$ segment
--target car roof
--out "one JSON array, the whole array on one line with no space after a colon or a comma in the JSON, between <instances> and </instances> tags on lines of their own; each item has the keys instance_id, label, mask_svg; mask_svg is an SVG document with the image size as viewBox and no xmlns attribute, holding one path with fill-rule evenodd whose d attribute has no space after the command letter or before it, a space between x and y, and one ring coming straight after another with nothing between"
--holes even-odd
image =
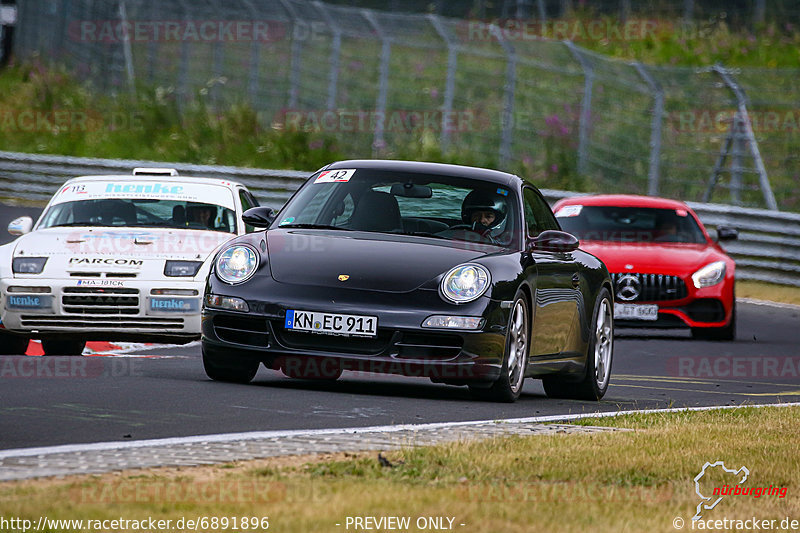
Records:
<instances>
[{"instance_id":1,"label":"car roof","mask_svg":"<svg viewBox=\"0 0 800 533\"><path fill-rule=\"evenodd\" d=\"M243 186L241 183L225 179L207 178L187 176L155 175L112 174L107 175L88 175L71 178L67 183L82 182L108 181L112 180L144 182L162 182L185 183L222 186L233 189L237 186Z\"/></svg>"},{"instance_id":2,"label":"car roof","mask_svg":"<svg viewBox=\"0 0 800 533\"><path fill-rule=\"evenodd\" d=\"M690 209L685 203L675 200L665 198L637 195L613 194L606 194L604 195L598 195L576 196L563 199L558 202L559 207L567 205L602 206L631 207L639 207L669 209Z\"/></svg>"},{"instance_id":3,"label":"car roof","mask_svg":"<svg viewBox=\"0 0 800 533\"><path fill-rule=\"evenodd\" d=\"M471 179L487 181L508 186L515 182L522 183L522 179L516 175L500 171L483 168L440 163L393 160L346 160L333 163L320 170L349 169L347 168L385 170L403 172L456 176Z\"/></svg>"}]
</instances>

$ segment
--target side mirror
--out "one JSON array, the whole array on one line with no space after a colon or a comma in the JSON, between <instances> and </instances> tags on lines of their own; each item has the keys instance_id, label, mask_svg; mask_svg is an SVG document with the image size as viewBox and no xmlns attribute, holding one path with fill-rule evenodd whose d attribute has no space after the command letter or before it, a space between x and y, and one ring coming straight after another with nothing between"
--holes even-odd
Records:
<instances>
[{"instance_id":1,"label":"side mirror","mask_svg":"<svg viewBox=\"0 0 800 533\"><path fill-rule=\"evenodd\" d=\"M542 232L535 238L531 242L532 248L536 251L540 251L561 253L565 253L575 251L580 245L578 238L571 234L566 232L554 230L548 230Z\"/></svg>"},{"instance_id":2,"label":"side mirror","mask_svg":"<svg viewBox=\"0 0 800 533\"><path fill-rule=\"evenodd\" d=\"M254 207L245 211L242 215L243 222L251 226L263 228L267 227L273 223L276 217L274 209L267 207Z\"/></svg>"},{"instance_id":3,"label":"side mirror","mask_svg":"<svg viewBox=\"0 0 800 533\"><path fill-rule=\"evenodd\" d=\"M26 234L30 232L32 228L33 224L33 219L28 216L23 216L16 219L9 223L8 227L8 231L11 235L15 235L17 236Z\"/></svg>"},{"instance_id":4,"label":"side mirror","mask_svg":"<svg viewBox=\"0 0 800 533\"><path fill-rule=\"evenodd\" d=\"M738 238L738 232L736 229L724 226L717 227L717 241L725 241L734 240Z\"/></svg>"}]
</instances>

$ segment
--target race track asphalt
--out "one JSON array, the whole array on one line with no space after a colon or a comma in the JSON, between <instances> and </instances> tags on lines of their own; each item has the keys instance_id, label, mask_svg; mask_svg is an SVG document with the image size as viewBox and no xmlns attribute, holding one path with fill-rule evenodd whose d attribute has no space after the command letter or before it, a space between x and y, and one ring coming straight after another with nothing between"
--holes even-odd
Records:
<instances>
[{"instance_id":1,"label":"race track asphalt","mask_svg":"<svg viewBox=\"0 0 800 533\"><path fill-rule=\"evenodd\" d=\"M435 384L423 379L346 372L338 382L326 383L293 380L263 367L249 386L212 382L204 374L198 345L163 347L123 354L85 357L0 357L0 449L267 430L331 428L416 423L497 419L643 408L800 402L800 308L738 303L739 327L735 342L694 341L687 331L618 330L610 389L601 403L550 399L545 396L539 381L529 380L517 404L484 403L471 398L467 388ZM0 205L0 225L17 215L15 209Z\"/></svg>"}]
</instances>

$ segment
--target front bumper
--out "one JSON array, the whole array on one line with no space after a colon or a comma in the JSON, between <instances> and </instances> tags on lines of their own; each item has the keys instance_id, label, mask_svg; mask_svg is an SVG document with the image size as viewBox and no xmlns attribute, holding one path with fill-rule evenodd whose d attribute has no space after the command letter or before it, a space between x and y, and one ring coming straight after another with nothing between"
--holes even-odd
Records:
<instances>
[{"instance_id":1,"label":"front bumper","mask_svg":"<svg viewBox=\"0 0 800 533\"><path fill-rule=\"evenodd\" d=\"M716 285L699 289L695 288L692 284L691 279L685 280L687 291L687 296L678 300L664 301L644 301L628 302L615 299L616 304L634 303L639 304L653 304L658 305L658 317L657 321L617 319L614 323L619 327L660 328L718 328L727 326L732 318L734 299L734 279L731 277Z\"/></svg>"},{"instance_id":2,"label":"front bumper","mask_svg":"<svg viewBox=\"0 0 800 533\"><path fill-rule=\"evenodd\" d=\"M384 293L379 295L365 291L334 289L325 290L325 298L301 295L294 287L271 282L268 301L246 298L250 313L204 308L202 314L203 351L221 364L227 361L233 366L244 360L257 360L274 369L294 369L313 378L316 371L322 375L334 368L364 372L399 374L408 376L429 377L435 381L458 383L496 380L499 374L505 347L505 338L509 309L497 301L484 297L468 304L457 306L443 302L436 291L419 290L403 294ZM372 338L350 337L290 331L284 327L286 313L289 309L372 316L378 317L377 336ZM422 328L421 324L428 317L435 314L484 317L481 329L472 331L447 329ZM221 291L231 287L219 286L212 290Z\"/></svg>"},{"instance_id":3,"label":"front bumper","mask_svg":"<svg viewBox=\"0 0 800 533\"><path fill-rule=\"evenodd\" d=\"M169 280L155 281L97 279L77 280L27 277L0 279L0 317L3 326L7 331L35 338L45 338L51 336L89 340L133 340L141 342L185 342L200 337L200 311L203 283L191 279L184 281ZM154 289L162 294L153 294Z\"/></svg>"}]
</instances>

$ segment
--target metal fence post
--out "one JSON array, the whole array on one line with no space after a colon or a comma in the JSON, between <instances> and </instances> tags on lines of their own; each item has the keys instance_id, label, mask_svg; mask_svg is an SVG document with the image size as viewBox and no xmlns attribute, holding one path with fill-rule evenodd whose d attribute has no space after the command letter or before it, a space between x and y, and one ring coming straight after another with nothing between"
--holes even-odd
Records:
<instances>
[{"instance_id":1,"label":"metal fence post","mask_svg":"<svg viewBox=\"0 0 800 533\"><path fill-rule=\"evenodd\" d=\"M385 126L388 86L389 66L391 55L391 40L387 33L382 30L373 12L369 10L362 10L362 14L368 21L382 42L381 57L379 68L379 89L376 104L376 117L372 151L374 157L378 155L386 145L384 131Z\"/></svg>"},{"instance_id":2,"label":"metal fence post","mask_svg":"<svg viewBox=\"0 0 800 533\"><path fill-rule=\"evenodd\" d=\"M127 28L123 32L123 42L122 44L126 70L126 75L129 88L131 95L135 97L136 93L133 61L130 38L130 35L127 29L129 27L126 6L124 0L119 2L119 13L123 28Z\"/></svg>"},{"instance_id":3,"label":"metal fence post","mask_svg":"<svg viewBox=\"0 0 800 533\"><path fill-rule=\"evenodd\" d=\"M286 0L279 0L290 18L292 23L291 52L289 81L288 108L293 109L297 107L300 79L300 68L302 49L302 45L299 38L298 23L299 19L292 5Z\"/></svg>"},{"instance_id":4,"label":"metal fence post","mask_svg":"<svg viewBox=\"0 0 800 533\"><path fill-rule=\"evenodd\" d=\"M501 143L499 149L499 165L501 169L507 169L511 159L511 147L513 140L514 114L516 83L516 70L517 58L515 49L503 36L499 27L493 24L489 27L502 47L506 55L507 59L506 78L505 77L502 122Z\"/></svg>"},{"instance_id":5,"label":"metal fence post","mask_svg":"<svg viewBox=\"0 0 800 533\"><path fill-rule=\"evenodd\" d=\"M684 0L683 5L683 18L684 24L692 24L694 17L694 0Z\"/></svg>"},{"instance_id":6,"label":"metal fence post","mask_svg":"<svg viewBox=\"0 0 800 533\"><path fill-rule=\"evenodd\" d=\"M450 132L447 126L449 117L451 113L454 99L455 83L455 77L457 66L457 60L458 48L451 38L438 16L431 14L427 17L437 32L444 41L447 47L448 54L446 79L442 115L440 141L441 147L444 152L448 149L450 141Z\"/></svg>"},{"instance_id":7,"label":"metal fence post","mask_svg":"<svg viewBox=\"0 0 800 533\"><path fill-rule=\"evenodd\" d=\"M754 13L754 23L761 24L765 22L766 0L755 0Z\"/></svg>"},{"instance_id":8,"label":"metal fence post","mask_svg":"<svg viewBox=\"0 0 800 533\"><path fill-rule=\"evenodd\" d=\"M326 6L323 2L316 0L313 3L318 10L323 16L333 35L331 54L330 59L327 102L327 109L332 110L336 107L336 103L338 90L338 83L339 67L341 52L341 35L342 33L340 28L328 11Z\"/></svg>"},{"instance_id":9,"label":"metal fence post","mask_svg":"<svg viewBox=\"0 0 800 533\"><path fill-rule=\"evenodd\" d=\"M260 61L260 50L261 44L254 37L251 43L248 69L249 73L247 87L247 93L251 106L255 109L258 105L259 74L258 69ZM251 0L242 0L243 5L250 13L254 21L258 20L258 13Z\"/></svg>"},{"instance_id":10,"label":"metal fence post","mask_svg":"<svg viewBox=\"0 0 800 533\"><path fill-rule=\"evenodd\" d=\"M220 78L222 78L223 68L225 57L225 45L223 39L218 39L213 43L212 52L212 71L214 79L210 91L211 100L215 106L219 106L220 94Z\"/></svg>"},{"instance_id":11,"label":"metal fence post","mask_svg":"<svg viewBox=\"0 0 800 533\"><path fill-rule=\"evenodd\" d=\"M630 18L631 10L631 0L620 0L620 17L623 22L625 22Z\"/></svg>"},{"instance_id":12,"label":"metal fence post","mask_svg":"<svg viewBox=\"0 0 800 533\"><path fill-rule=\"evenodd\" d=\"M158 57L157 50L158 44L156 39L152 38L148 40L147 47L147 80L152 83L155 77L156 59ZM149 2L149 13L150 21L158 21L163 19L160 15L155 15L155 10L162 4L159 2Z\"/></svg>"},{"instance_id":13,"label":"metal fence post","mask_svg":"<svg viewBox=\"0 0 800 533\"><path fill-rule=\"evenodd\" d=\"M177 91L178 97L178 105L181 112L184 110L185 103L189 97L187 92L188 78L188 69L190 45L186 39L181 39L178 71ZM185 0L178 0L182 10L182 20L188 24L190 11Z\"/></svg>"},{"instance_id":14,"label":"metal fence post","mask_svg":"<svg viewBox=\"0 0 800 533\"><path fill-rule=\"evenodd\" d=\"M743 170L742 158L745 138L742 130L744 119L736 112L732 123L733 129L733 139L731 165L730 180L730 201L732 205L742 206L742 198L743 178L742 174Z\"/></svg>"},{"instance_id":15,"label":"metal fence post","mask_svg":"<svg viewBox=\"0 0 800 533\"><path fill-rule=\"evenodd\" d=\"M578 166L578 173L582 175L586 173L587 169L588 138L589 136L589 125L591 118L592 96L594 73L593 65L582 55L572 41L562 41L582 67L584 75L584 88L582 97L579 127Z\"/></svg>"},{"instance_id":16,"label":"metal fence post","mask_svg":"<svg viewBox=\"0 0 800 533\"><path fill-rule=\"evenodd\" d=\"M655 196L659 195L660 176L661 135L664 111L664 92L662 87L653 78L643 65L635 61L633 65L650 88L653 94L654 103L651 121L650 151L648 181L648 195Z\"/></svg>"},{"instance_id":17,"label":"metal fence post","mask_svg":"<svg viewBox=\"0 0 800 533\"><path fill-rule=\"evenodd\" d=\"M537 5L539 21L543 29L546 23L547 19L547 14L546 9L545 0L537 0ZM541 33L545 34L544 28Z\"/></svg>"},{"instance_id":18,"label":"metal fence post","mask_svg":"<svg viewBox=\"0 0 800 533\"><path fill-rule=\"evenodd\" d=\"M767 207L772 210L778 210L777 203L770 185L768 177L752 127L747 108L747 98L743 90L735 81L728 70L720 65L715 65L712 70L718 74L734 94L737 100L738 108L738 114L740 118L742 126L742 133L747 140L759 177L760 187ZM739 134L736 130L733 135Z\"/></svg>"}]
</instances>

